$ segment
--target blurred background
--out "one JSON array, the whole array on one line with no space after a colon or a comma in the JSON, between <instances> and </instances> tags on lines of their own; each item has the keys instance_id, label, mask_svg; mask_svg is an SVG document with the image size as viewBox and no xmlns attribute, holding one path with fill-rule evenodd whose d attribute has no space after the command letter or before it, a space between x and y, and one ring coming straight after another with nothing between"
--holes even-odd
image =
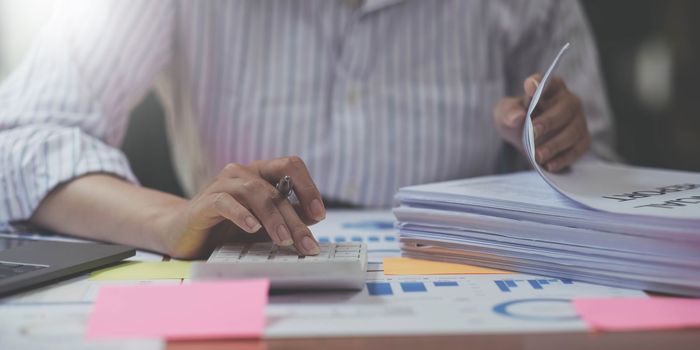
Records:
<instances>
[{"instance_id":1,"label":"blurred background","mask_svg":"<svg viewBox=\"0 0 700 350\"><path fill-rule=\"evenodd\" d=\"M700 171L700 112L694 103L700 100L700 1L688 0L585 0L581 2L587 13L597 41L606 87L616 122L618 151L630 164L687 170ZM181 192L173 173L164 132L163 112L156 98L151 94L134 110L128 134L123 147L143 185L175 193ZM0 0L0 80L4 78L21 60L31 44L32 38L49 17L54 0Z\"/></svg>"}]
</instances>

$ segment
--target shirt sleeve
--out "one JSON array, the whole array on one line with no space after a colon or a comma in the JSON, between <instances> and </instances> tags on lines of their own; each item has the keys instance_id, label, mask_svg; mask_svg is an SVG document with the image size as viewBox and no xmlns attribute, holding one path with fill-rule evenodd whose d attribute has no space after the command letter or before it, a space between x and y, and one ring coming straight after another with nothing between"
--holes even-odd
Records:
<instances>
[{"instance_id":1,"label":"shirt sleeve","mask_svg":"<svg viewBox=\"0 0 700 350\"><path fill-rule=\"evenodd\" d=\"M613 160L618 158L614 150L614 127L599 66L597 49L583 10L575 0L541 0L537 1L517 1L509 2L509 9L502 12L507 14L501 17L504 35L500 43L504 45L507 53L505 62L508 95L523 95L523 81L532 74L537 73L543 74L565 42L571 42L571 48L560 61L555 74L563 77L569 89L581 99L592 139L591 152L602 159Z\"/></svg>"},{"instance_id":2,"label":"shirt sleeve","mask_svg":"<svg viewBox=\"0 0 700 350\"><path fill-rule=\"evenodd\" d=\"M167 1L107 1L87 0L58 3L51 20L41 32L29 54L16 70L0 86L0 222L22 221L28 219L46 195L59 184L89 173L109 173L135 183L135 178L124 155L118 148L125 134L130 110L142 99L157 74L170 60L173 19L173 10Z\"/></svg>"}]
</instances>

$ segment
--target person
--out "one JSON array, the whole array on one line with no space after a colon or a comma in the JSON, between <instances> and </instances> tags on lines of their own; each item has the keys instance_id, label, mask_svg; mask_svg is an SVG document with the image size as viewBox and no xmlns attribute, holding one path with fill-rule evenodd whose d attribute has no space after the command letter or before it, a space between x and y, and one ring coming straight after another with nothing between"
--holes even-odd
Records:
<instances>
[{"instance_id":1,"label":"person","mask_svg":"<svg viewBox=\"0 0 700 350\"><path fill-rule=\"evenodd\" d=\"M562 170L589 150L601 158L610 156L612 127L591 34L579 4L572 0L504 1L388 1L384 0L195 2L157 0L87 1L58 4L56 13L25 60L0 88L0 222L28 221L39 226L80 237L122 243L183 258L197 257L221 240L261 231L278 245L293 245L302 254L317 254L320 248L307 226L325 218L324 198L360 206L390 206L396 189L406 185L494 173L505 145L521 150L520 136L527 104L551 59L566 41L573 46L543 95L534 123L538 146L537 161L550 171ZM125 133L129 112L154 84L167 113L167 129L177 174L189 198L184 198L140 187L119 147ZM275 192L274 185L282 176L291 176L299 203L294 205Z\"/></svg>"}]
</instances>

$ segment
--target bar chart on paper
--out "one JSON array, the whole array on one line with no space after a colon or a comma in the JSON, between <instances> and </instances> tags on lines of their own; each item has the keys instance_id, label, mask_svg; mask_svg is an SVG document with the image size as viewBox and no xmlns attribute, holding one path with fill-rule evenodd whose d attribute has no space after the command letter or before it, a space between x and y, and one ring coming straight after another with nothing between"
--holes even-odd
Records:
<instances>
[{"instance_id":1,"label":"bar chart on paper","mask_svg":"<svg viewBox=\"0 0 700 350\"><path fill-rule=\"evenodd\" d=\"M583 283L569 280L518 274L476 275L386 276L380 270L367 273L366 288L361 292L342 294L287 295L273 296L267 314L275 320L268 330L267 337L367 335L380 334L438 334L488 332L568 331L586 330L586 325L576 314L571 302L573 298L608 296L644 296L642 292ZM502 290L499 285L508 286L508 291Z\"/></svg>"},{"instance_id":2,"label":"bar chart on paper","mask_svg":"<svg viewBox=\"0 0 700 350\"><path fill-rule=\"evenodd\" d=\"M315 236L320 243L332 243L353 242L366 243L368 250L368 261L371 266L381 263L384 257L393 257L401 255L398 237L398 232L394 227L394 215L389 211L355 211L329 210L326 219L317 224L310 227Z\"/></svg>"},{"instance_id":3,"label":"bar chart on paper","mask_svg":"<svg viewBox=\"0 0 700 350\"><path fill-rule=\"evenodd\" d=\"M412 282L409 281L405 282L398 282L393 288L391 282L370 282L366 283L369 296L393 295L395 289L402 291L404 293L428 293L428 288L459 287L459 282L455 281L443 281L421 282L422 281Z\"/></svg>"},{"instance_id":4,"label":"bar chart on paper","mask_svg":"<svg viewBox=\"0 0 700 350\"><path fill-rule=\"evenodd\" d=\"M510 292L516 288L530 288L534 290L542 290L545 286L558 284L569 285L574 284L574 280L563 278L540 278L536 279L523 279L517 280L511 279L495 280L494 282L501 292Z\"/></svg>"},{"instance_id":5,"label":"bar chart on paper","mask_svg":"<svg viewBox=\"0 0 700 350\"><path fill-rule=\"evenodd\" d=\"M317 240L321 243L332 243L355 242L362 242L374 245L383 243L392 245L391 247L387 247L386 251L394 252L393 245L398 239L392 234L384 234L368 233L370 234L362 235L355 234L351 235L343 234L339 234L332 236L319 236ZM380 249L374 249L375 251Z\"/></svg>"},{"instance_id":6,"label":"bar chart on paper","mask_svg":"<svg viewBox=\"0 0 700 350\"><path fill-rule=\"evenodd\" d=\"M443 299L458 298L468 296L485 296L493 293L497 290L490 287L497 275L490 276L464 275L450 275L402 276L387 276L380 272L370 272L366 284L366 297L382 297L420 299L428 298L435 299ZM515 275L506 275L507 276L517 276ZM504 275L500 275L501 279Z\"/></svg>"},{"instance_id":7,"label":"bar chart on paper","mask_svg":"<svg viewBox=\"0 0 700 350\"><path fill-rule=\"evenodd\" d=\"M443 275L417 276L387 276L380 272L370 272L368 276L365 289L367 297L414 298L422 298L429 297L435 299L465 298L467 297L492 299L504 302L517 299L540 298L548 298L571 299L582 296L611 295L625 296L630 295L644 295L643 292L584 283L565 278L552 278L518 274L498 275Z\"/></svg>"}]
</instances>

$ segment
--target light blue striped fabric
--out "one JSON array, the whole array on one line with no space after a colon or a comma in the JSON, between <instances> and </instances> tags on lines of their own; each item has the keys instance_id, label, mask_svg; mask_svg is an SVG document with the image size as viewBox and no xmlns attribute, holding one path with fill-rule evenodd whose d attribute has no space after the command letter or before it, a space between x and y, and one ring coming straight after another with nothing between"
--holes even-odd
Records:
<instances>
[{"instance_id":1,"label":"light blue striped fabric","mask_svg":"<svg viewBox=\"0 0 700 350\"><path fill-rule=\"evenodd\" d=\"M228 162L244 163L286 155L303 157L324 197L365 206L388 206L399 186L493 173L502 144L492 124L492 108L501 96L521 94L523 79L545 68L563 42L571 41L573 51L559 67L570 88L581 96L598 153L609 153L612 131L592 37L579 5L572 1L499 1L495 0L389 1L268 0L232 1L90 0L62 3L23 64L0 86L0 221L25 220L54 186L89 172L107 172L136 182L122 153L117 149L124 136L130 111L154 84L167 112L168 133L177 173L187 193L193 194Z\"/></svg>"}]
</instances>

